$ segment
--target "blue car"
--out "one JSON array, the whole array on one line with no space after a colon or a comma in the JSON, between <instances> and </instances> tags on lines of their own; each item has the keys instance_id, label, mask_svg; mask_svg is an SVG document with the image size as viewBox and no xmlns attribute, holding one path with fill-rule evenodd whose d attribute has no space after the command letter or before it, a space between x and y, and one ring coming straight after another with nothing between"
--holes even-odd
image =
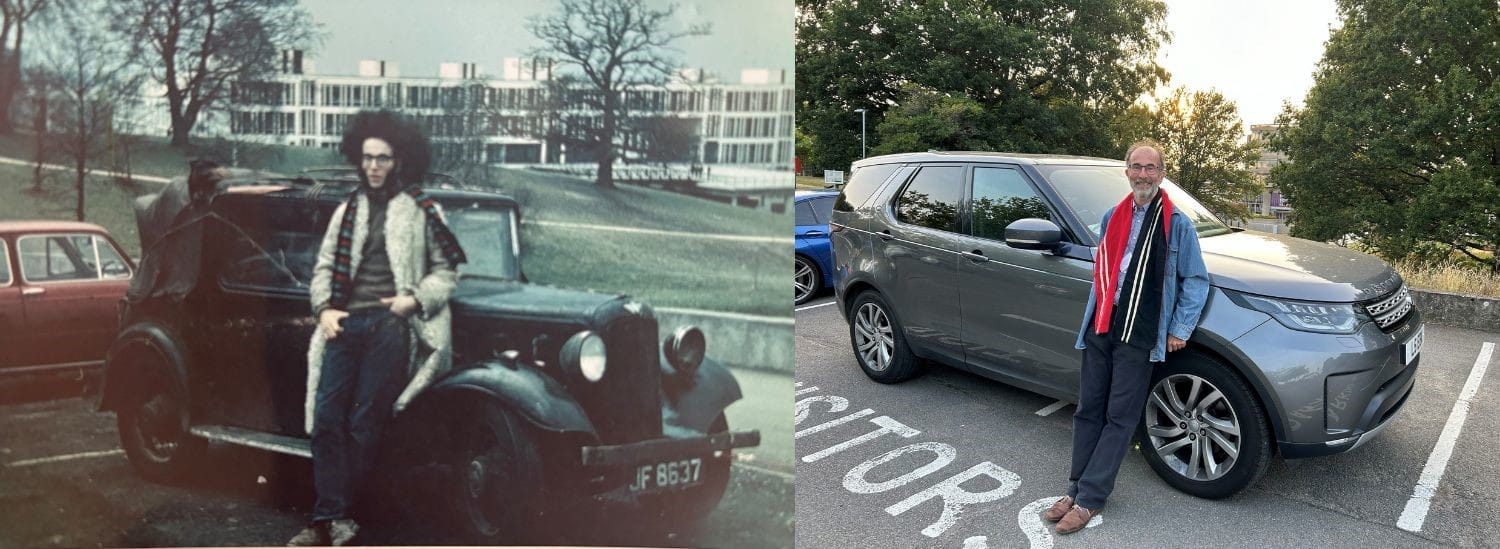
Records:
<instances>
[{"instance_id":1,"label":"blue car","mask_svg":"<svg viewBox=\"0 0 1500 549\"><path fill-rule=\"evenodd\" d=\"M831 267L833 258L829 238L829 219L838 191L795 191L795 223L796 227L795 258L794 302L800 305L832 285Z\"/></svg>"}]
</instances>

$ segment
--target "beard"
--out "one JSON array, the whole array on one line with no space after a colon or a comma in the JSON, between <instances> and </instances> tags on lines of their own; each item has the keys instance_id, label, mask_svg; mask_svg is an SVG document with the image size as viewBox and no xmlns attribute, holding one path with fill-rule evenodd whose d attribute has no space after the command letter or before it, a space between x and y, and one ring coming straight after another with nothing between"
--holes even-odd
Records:
<instances>
[{"instance_id":1,"label":"beard","mask_svg":"<svg viewBox=\"0 0 1500 549\"><path fill-rule=\"evenodd\" d=\"M1154 197L1160 186L1145 181L1139 182L1148 184L1147 188L1142 189L1137 182L1132 181L1132 190L1133 197L1137 203L1144 203Z\"/></svg>"}]
</instances>

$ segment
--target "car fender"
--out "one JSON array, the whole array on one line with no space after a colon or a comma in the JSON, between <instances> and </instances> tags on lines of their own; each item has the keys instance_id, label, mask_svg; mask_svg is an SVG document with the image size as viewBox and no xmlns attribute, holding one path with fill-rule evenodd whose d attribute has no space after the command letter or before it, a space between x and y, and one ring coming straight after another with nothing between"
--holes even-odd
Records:
<instances>
[{"instance_id":1,"label":"car fender","mask_svg":"<svg viewBox=\"0 0 1500 549\"><path fill-rule=\"evenodd\" d=\"M693 431L697 434L706 433L717 416L732 403L740 399L742 395L739 385L726 366L706 357L696 370L691 385L679 391L667 391L667 397L663 402L663 431L669 436L683 428Z\"/></svg>"},{"instance_id":2,"label":"car fender","mask_svg":"<svg viewBox=\"0 0 1500 549\"><path fill-rule=\"evenodd\" d=\"M135 388L135 384L141 379L140 365L128 359L137 346L147 346L158 350L167 360L170 366L166 374L171 377L184 411L192 409L191 396L188 387L187 365L189 353L175 333L168 325L160 321L148 319L133 323L118 335L107 352L96 409L100 411L114 411ZM188 413L183 413L182 418L184 431L189 427Z\"/></svg>"},{"instance_id":3,"label":"car fender","mask_svg":"<svg viewBox=\"0 0 1500 549\"><path fill-rule=\"evenodd\" d=\"M420 396L412 406L439 407L444 399L458 392L474 392L493 398L539 428L557 432L580 432L594 434L595 430L582 407L562 384L548 376L529 368L524 368L503 360L496 359L463 368L437 382Z\"/></svg>"}]
</instances>

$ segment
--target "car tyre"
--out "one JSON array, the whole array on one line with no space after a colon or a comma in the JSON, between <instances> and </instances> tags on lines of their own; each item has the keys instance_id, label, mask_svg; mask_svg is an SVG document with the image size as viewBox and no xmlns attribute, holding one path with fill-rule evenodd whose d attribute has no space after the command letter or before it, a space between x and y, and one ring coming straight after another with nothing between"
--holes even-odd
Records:
<instances>
[{"instance_id":1,"label":"car tyre","mask_svg":"<svg viewBox=\"0 0 1500 549\"><path fill-rule=\"evenodd\" d=\"M1136 434L1142 453L1150 467L1168 484L1185 493L1207 499L1226 499L1253 485L1266 471L1272 458L1271 434L1265 409L1247 382L1227 365L1209 356L1191 351L1178 351L1169 361L1154 368L1143 417Z\"/></svg>"},{"instance_id":2,"label":"car tyre","mask_svg":"<svg viewBox=\"0 0 1500 549\"><path fill-rule=\"evenodd\" d=\"M851 344L860 367L869 378L881 383L896 383L910 379L921 373L921 366L918 358L913 354L904 338L903 331L897 319L882 296L874 291L865 291L856 297L850 309L849 322Z\"/></svg>"},{"instance_id":3,"label":"car tyre","mask_svg":"<svg viewBox=\"0 0 1500 549\"><path fill-rule=\"evenodd\" d=\"M454 428L449 439L449 476L443 500L454 503L460 508L448 514L454 521L456 537L465 543L494 545L523 536L539 521L544 484L543 466L536 441L524 423L503 407L492 402L472 402L458 408L468 411L449 416Z\"/></svg>"},{"instance_id":4,"label":"car tyre","mask_svg":"<svg viewBox=\"0 0 1500 549\"><path fill-rule=\"evenodd\" d=\"M187 473L190 464L199 460L206 451L206 441L183 430L184 402L167 372L170 367L163 356L157 350L138 347L140 353L136 370L142 377L137 391L116 411L117 429L126 455L133 468L144 478L158 482L181 481Z\"/></svg>"},{"instance_id":5,"label":"car tyre","mask_svg":"<svg viewBox=\"0 0 1500 549\"><path fill-rule=\"evenodd\" d=\"M815 262L803 255L796 255L794 263L794 305L801 305L819 294L822 289L823 274Z\"/></svg>"}]
</instances>

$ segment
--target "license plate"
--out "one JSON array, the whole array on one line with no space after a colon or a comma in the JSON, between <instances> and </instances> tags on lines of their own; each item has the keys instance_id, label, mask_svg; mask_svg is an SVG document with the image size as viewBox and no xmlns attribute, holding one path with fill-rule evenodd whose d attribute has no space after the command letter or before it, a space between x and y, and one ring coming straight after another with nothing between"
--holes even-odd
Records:
<instances>
[{"instance_id":1,"label":"license plate","mask_svg":"<svg viewBox=\"0 0 1500 549\"><path fill-rule=\"evenodd\" d=\"M628 487L631 492L643 492L669 488L677 488L695 485L700 482L702 471L702 457L640 465L636 467L633 483Z\"/></svg>"},{"instance_id":2,"label":"license plate","mask_svg":"<svg viewBox=\"0 0 1500 549\"><path fill-rule=\"evenodd\" d=\"M1424 330L1425 326L1419 326L1415 334L1403 344L1404 356L1404 364L1410 364L1418 355L1424 341Z\"/></svg>"}]
</instances>

